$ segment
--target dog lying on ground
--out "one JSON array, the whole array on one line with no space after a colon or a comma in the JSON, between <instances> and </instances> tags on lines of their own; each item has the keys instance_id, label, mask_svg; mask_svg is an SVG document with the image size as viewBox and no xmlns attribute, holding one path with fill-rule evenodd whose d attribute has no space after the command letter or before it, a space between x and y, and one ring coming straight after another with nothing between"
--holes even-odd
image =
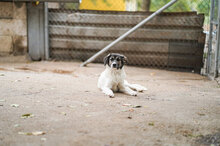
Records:
<instances>
[{"instance_id":1,"label":"dog lying on ground","mask_svg":"<svg viewBox=\"0 0 220 146\"><path fill-rule=\"evenodd\" d=\"M145 90L147 90L146 88L140 85L136 84L129 84L125 79L126 75L123 67L126 61L126 57L123 55L115 53L109 53L104 59L104 64L106 67L106 68L101 74L98 80L98 88L102 90L102 92L108 96L113 97L114 97L114 92L121 92L129 95L136 96L137 96L137 92L135 91L142 92Z\"/></svg>"}]
</instances>

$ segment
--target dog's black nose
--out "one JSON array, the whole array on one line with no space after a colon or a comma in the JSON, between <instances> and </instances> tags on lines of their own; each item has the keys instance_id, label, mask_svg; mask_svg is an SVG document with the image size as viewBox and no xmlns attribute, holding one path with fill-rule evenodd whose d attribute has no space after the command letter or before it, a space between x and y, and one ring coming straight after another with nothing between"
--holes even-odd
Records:
<instances>
[{"instance_id":1,"label":"dog's black nose","mask_svg":"<svg viewBox=\"0 0 220 146\"><path fill-rule=\"evenodd\" d=\"M113 67L116 67L116 64L113 64Z\"/></svg>"}]
</instances>

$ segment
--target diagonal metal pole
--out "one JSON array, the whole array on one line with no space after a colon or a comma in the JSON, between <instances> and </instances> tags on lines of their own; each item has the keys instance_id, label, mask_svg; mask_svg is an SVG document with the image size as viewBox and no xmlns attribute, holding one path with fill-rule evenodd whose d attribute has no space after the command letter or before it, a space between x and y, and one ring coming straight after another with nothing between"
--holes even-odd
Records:
<instances>
[{"instance_id":1,"label":"diagonal metal pole","mask_svg":"<svg viewBox=\"0 0 220 146\"><path fill-rule=\"evenodd\" d=\"M94 60L100 55L108 50L113 46L119 42L133 32L143 25L147 22L149 21L157 15L159 14L166 9L178 1L179 0L173 0L171 1L155 12L145 19L143 20L138 24L125 33L114 41L98 52L90 58L84 62L84 63L80 65L81 67L86 66L86 65Z\"/></svg>"}]
</instances>

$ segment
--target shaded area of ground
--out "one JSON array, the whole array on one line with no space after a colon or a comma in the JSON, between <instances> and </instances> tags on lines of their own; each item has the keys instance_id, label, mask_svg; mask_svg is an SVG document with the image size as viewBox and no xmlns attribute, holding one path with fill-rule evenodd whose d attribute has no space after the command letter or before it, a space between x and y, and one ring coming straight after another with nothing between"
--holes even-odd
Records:
<instances>
[{"instance_id":1,"label":"shaded area of ground","mask_svg":"<svg viewBox=\"0 0 220 146\"><path fill-rule=\"evenodd\" d=\"M100 73L104 70L104 66L100 64L90 64L88 67L80 68L79 63L51 62L38 62L32 63L0 63L0 131L0 145L80 145L102 145L102 146L115 145L200 145L219 144L220 120L220 87L217 83L197 74L176 72L143 68L130 67L126 67L127 77L128 81L146 86L149 90L143 93L139 93L137 97L133 97L118 93L115 94L115 98L109 98L96 88L97 80ZM35 131L44 131L45 135L25 135L26 132L30 133ZM21 118L23 114L32 113L34 117L26 118Z\"/></svg>"}]
</instances>

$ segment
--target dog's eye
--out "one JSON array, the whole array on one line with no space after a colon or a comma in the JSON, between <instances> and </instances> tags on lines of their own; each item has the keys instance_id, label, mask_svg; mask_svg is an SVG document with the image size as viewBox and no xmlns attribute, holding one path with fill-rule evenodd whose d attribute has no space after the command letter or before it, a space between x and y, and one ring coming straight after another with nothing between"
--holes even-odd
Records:
<instances>
[{"instance_id":1,"label":"dog's eye","mask_svg":"<svg viewBox=\"0 0 220 146\"><path fill-rule=\"evenodd\" d=\"M115 60L113 59L115 58L110 58L111 61Z\"/></svg>"},{"instance_id":2,"label":"dog's eye","mask_svg":"<svg viewBox=\"0 0 220 146\"><path fill-rule=\"evenodd\" d=\"M117 61L120 61L120 58L117 58Z\"/></svg>"}]
</instances>

